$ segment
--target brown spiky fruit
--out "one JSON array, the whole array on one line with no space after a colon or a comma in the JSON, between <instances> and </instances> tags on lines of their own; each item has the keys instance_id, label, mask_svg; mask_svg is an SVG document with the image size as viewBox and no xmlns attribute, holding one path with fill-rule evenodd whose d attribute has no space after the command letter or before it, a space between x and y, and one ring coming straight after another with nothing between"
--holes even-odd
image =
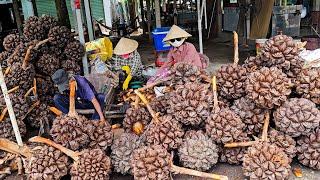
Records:
<instances>
[{"instance_id":1,"label":"brown spiky fruit","mask_svg":"<svg viewBox=\"0 0 320 180\"><path fill-rule=\"evenodd\" d=\"M183 85L176 86L176 90L170 93L170 108L167 113L173 115L175 119L185 125L190 125L195 126L199 125L209 116L210 112L210 105L211 107L213 97L209 85L205 84L195 83L187 83Z\"/></svg>"},{"instance_id":2,"label":"brown spiky fruit","mask_svg":"<svg viewBox=\"0 0 320 180\"><path fill-rule=\"evenodd\" d=\"M9 52L5 51L4 51L0 53L0 59L1 67L3 68L7 68L8 66L8 58L9 58L11 54Z\"/></svg>"},{"instance_id":3,"label":"brown spiky fruit","mask_svg":"<svg viewBox=\"0 0 320 180\"><path fill-rule=\"evenodd\" d=\"M78 118L70 117L68 115L64 115L62 116L58 116L53 122L52 129L51 127L50 134L55 142L67 148L69 148L73 150L78 150L87 146L90 141L87 131L93 126L88 125L88 120L83 116L79 115Z\"/></svg>"},{"instance_id":4,"label":"brown spiky fruit","mask_svg":"<svg viewBox=\"0 0 320 180\"><path fill-rule=\"evenodd\" d=\"M265 43L261 50L261 51L265 65L269 67L277 67L282 70L286 71L290 70L290 66L292 61L294 60L297 55L298 57L298 48L292 37L287 36L280 34L282 35L277 35L272 37L268 40Z\"/></svg>"},{"instance_id":5,"label":"brown spiky fruit","mask_svg":"<svg viewBox=\"0 0 320 180\"><path fill-rule=\"evenodd\" d=\"M274 119L277 129L293 137L297 137L301 135L307 135L319 126L320 118L320 112L312 101L302 98L292 98L286 102L274 112Z\"/></svg>"},{"instance_id":6,"label":"brown spiky fruit","mask_svg":"<svg viewBox=\"0 0 320 180\"><path fill-rule=\"evenodd\" d=\"M37 70L37 72L42 73L40 74L45 74L49 76L53 75L59 68L60 70L60 60L56 55L52 54L44 54L42 55L41 55L35 65Z\"/></svg>"},{"instance_id":7,"label":"brown spiky fruit","mask_svg":"<svg viewBox=\"0 0 320 180\"><path fill-rule=\"evenodd\" d=\"M81 72L81 66L78 64L80 63L74 60L69 59L67 60L62 62L62 67L64 70L69 72L73 74L80 74Z\"/></svg>"},{"instance_id":8,"label":"brown spiky fruit","mask_svg":"<svg viewBox=\"0 0 320 180\"><path fill-rule=\"evenodd\" d=\"M242 66L245 68L246 68L247 72L250 73L255 71L258 70L264 66L263 61L261 56L249 56L251 57L247 58Z\"/></svg>"},{"instance_id":9,"label":"brown spiky fruit","mask_svg":"<svg viewBox=\"0 0 320 180\"><path fill-rule=\"evenodd\" d=\"M138 141L139 137L135 134L131 133L123 133L119 138L115 139L111 147L112 152L111 153L111 159L114 170L116 172L123 174L132 174L132 168L130 162L132 158L132 154L134 150L138 149L141 145Z\"/></svg>"},{"instance_id":10,"label":"brown spiky fruit","mask_svg":"<svg viewBox=\"0 0 320 180\"><path fill-rule=\"evenodd\" d=\"M94 149L98 148L105 151L112 143L113 135L112 131L111 126L108 122L105 121L105 122L97 120L91 120L87 123L92 126L92 128L88 128L89 130L87 134L89 135L90 141L88 147Z\"/></svg>"},{"instance_id":11,"label":"brown spiky fruit","mask_svg":"<svg viewBox=\"0 0 320 180\"><path fill-rule=\"evenodd\" d=\"M207 73L198 67L188 63L176 63L172 71L173 78L171 81L172 84L177 85L175 84L182 85L189 82L201 82L206 80L210 78L209 77Z\"/></svg>"},{"instance_id":12,"label":"brown spiky fruit","mask_svg":"<svg viewBox=\"0 0 320 180\"><path fill-rule=\"evenodd\" d=\"M51 77L46 77L42 78L38 77L36 78L37 88L37 93L40 100L40 101L45 102L50 105L53 104L53 100L55 92L55 88L53 83L51 79Z\"/></svg>"},{"instance_id":13,"label":"brown spiky fruit","mask_svg":"<svg viewBox=\"0 0 320 180\"><path fill-rule=\"evenodd\" d=\"M95 179L102 179L107 180L109 179L109 175L111 172L111 161L109 157L100 149L86 149L82 151L78 161L75 162L70 170L71 180L76 180Z\"/></svg>"},{"instance_id":14,"label":"brown spiky fruit","mask_svg":"<svg viewBox=\"0 0 320 180\"><path fill-rule=\"evenodd\" d=\"M139 180L169 180L170 178L170 164L171 160L170 155L162 146L156 145L154 146L145 146L138 149L133 152L131 164L132 164L134 179Z\"/></svg>"},{"instance_id":15,"label":"brown spiky fruit","mask_svg":"<svg viewBox=\"0 0 320 180\"><path fill-rule=\"evenodd\" d=\"M8 88L10 89L16 86L20 86L18 87L20 88L27 91L28 90L32 87L34 76L35 78L35 70L33 65L32 64L28 64L25 70L22 67L23 62L17 62L13 64L12 63L11 68L9 74L5 77L5 81Z\"/></svg>"},{"instance_id":16,"label":"brown spiky fruit","mask_svg":"<svg viewBox=\"0 0 320 180\"><path fill-rule=\"evenodd\" d=\"M247 151L247 147L242 147L228 148L222 147L221 149L220 160L221 162L225 162L230 164L234 164L238 165L242 163L243 161L244 156ZM242 133L240 136L239 135L235 141L236 142L246 142L250 141L250 139L247 135L246 133Z\"/></svg>"},{"instance_id":17,"label":"brown spiky fruit","mask_svg":"<svg viewBox=\"0 0 320 180\"><path fill-rule=\"evenodd\" d=\"M60 48L64 48L68 42L69 42L72 37L71 32L67 27L63 26L55 26L49 30L48 36L50 39L50 44L54 45L55 46Z\"/></svg>"},{"instance_id":18,"label":"brown spiky fruit","mask_svg":"<svg viewBox=\"0 0 320 180\"><path fill-rule=\"evenodd\" d=\"M219 155L218 154L219 149L212 139L209 138L204 132L200 131L191 131L186 133L187 135L178 149L178 153L180 162L185 167L186 167L200 171L206 171L208 170L214 165L218 162Z\"/></svg>"},{"instance_id":19,"label":"brown spiky fruit","mask_svg":"<svg viewBox=\"0 0 320 180\"><path fill-rule=\"evenodd\" d=\"M32 149L32 157L28 160L26 166L25 164L26 169L26 173L28 177L28 179L32 180L49 179L59 179L66 175L67 175L69 162L68 161L68 157L63 153L61 151L49 146L44 145L42 146L38 146Z\"/></svg>"},{"instance_id":20,"label":"brown spiky fruit","mask_svg":"<svg viewBox=\"0 0 320 180\"><path fill-rule=\"evenodd\" d=\"M52 121L53 123L54 118L53 114L50 112L49 108L46 103L41 103L40 105L32 110L26 119L28 124L33 127L38 128L42 128L47 127L49 126Z\"/></svg>"},{"instance_id":21,"label":"brown spiky fruit","mask_svg":"<svg viewBox=\"0 0 320 180\"><path fill-rule=\"evenodd\" d=\"M153 123L149 125L149 129L146 133L146 143L149 145L162 145L164 148L169 149L176 149L181 145L183 136L184 136L184 131L181 125L170 115L166 115L159 118L160 122L156 123L153 122Z\"/></svg>"},{"instance_id":22,"label":"brown spiky fruit","mask_svg":"<svg viewBox=\"0 0 320 180\"><path fill-rule=\"evenodd\" d=\"M296 148L296 141L290 136L284 133L278 131L274 129L271 129L268 133L268 139L271 144L275 144L276 145L280 148L282 148L284 152L285 152L288 157L291 163L292 159L296 156L297 149Z\"/></svg>"},{"instance_id":23,"label":"brown spiky fruit","mask_svg":"<svg viewBox=\"0 0 320 180\"><path fill-rule=\"evenodd\" d=\"M10 93L9 95L12 105L16 118L16 119L21 120L25 117L30 107L27 101L24 97L24 91L19 90L13 93ZM0 97L0 105L1 109L4 109L6 106L5 100L2 94Z\"/></svg>"},{"instance_id":24,"label":"brown spiky fruit","mask_svg":"<svg viewBox=\"0 0 320 180\"><path fill-rule=\"evenodd\" d=\"M167 110L169 109L169 100L170 96L167 94L165 94L165 95L154 98L150 103L150 105L154 111L160 113L160 116L162 116L166 114L167 114Z\"/></svg>"},{"instance_id":25,"label":"brown spiky fruit","mask_svg":"<svg viewBox=\"0 0 320 180\"><path fill-rule=\"evenodd\" d=\"M282 73L282 71L275 67L268 68L264 66L263 68L250 74L247 79L246 83L246 87L247 97L255 103L259 107L268 109L272 109L276 107L280 106L287 100L287 96L291 94L291 88L292 84L290 79L288 79L286 74Z\"/></svg>"},{"instance_id":26,"label":"brown spiky fruit","mask_svg":"<svg viewBox=\"0 0 320 180\"><path fill-rule=\"evenodd\" d=\"M241 120L240 117L228 108L214 108L214 109L206 121L205 127L207 135L210 137L216 142L219 143L224 143L235 142L237 139L243 132L245 125Z\"/></svg>"},{"instance_id":27,"label":"brown spiky fruit","mask_svg":"<svg viewBox=\"0 0 320 180\"><path fill-rule=\"evenodd\" d=\"M320 142L320 128L315 129L310 135L306 136L302 136L297 142L297 153L299 162L303 164L304 165L317 170L320 170L320 150L319 146Z\"/></svg>"},{"instance_id":28,"label":"brown spiky fruit","mask_svg":"<svg viewBox=\"0 0 320 180\"><path fill-rule=\"evenodd\" d=\"M151 120L151 118L150 114L146 109L145 107L138 106L137 108L133 107L127 109L125 117L123 121L123 126L126 132L134 132L136 133L134 129L135 124L141 124L142 126L142 130L144 130ZM137 134L139 134L138 132Z\"/></svg>"},{"instance_id":29,"label":"brown spiky fruit","mask_svg":"<svg viewBox=\"0 0 320 180\"><path fill-rule=\"evenodd\" d=\"M68 59L79 62L81 62L81 60L84 55L85 51L84 46L79 42L81 41L75 40L69 42L68 43L65 48L64 51L64 53L67 58Z\"/></svg>"},{"instance_id":30,"label":"brown spiky fruit","mask_svg":"<svg viewBox=\"0 0 320 180\"><path fill-rule=\"evenodd\" d=\"M235 100L233 105L230 109L237 114L245 125L245 127L244 131L249 134L259 134L261 131L263 126L265 113L269 111L268 110L261 108L257 107L257 105L252 101L245 97L242 97L241 99Z\"/></svg>"},{"instance_id":31,"label":"brown spiky fruit","mask_svg":"<svg viewBox=\"0 0 320 180\"><path fill-rule=\"evenodd\" d=\"M44 31L46 35L48 34L50 29L54 27L59 25L59 24L56 18L52 16L46 15L39 17L39 21L40 21L43 27Z\"/></svg>"},{"instance_id":32,"label":"brown spiky fruit","mask_svg":"<svg viewBox=\"0 0 320 180\"><path fill-rule=\"evenodd\" d=\"M308 68L310 69L305 69L297 76L296 83L296 90L298 94L302 95L302 97L309 99L315 103L318 104L320 104L320 90L319 92L320 86L320 68Z\"/></svg>"},{"instance_id":33,"label":"brown spiky fruit","mask_svg":"<svg viewBox=\"0 0 320 180\"><path fill-rule=\"evenodd\" d=\"M29 48L30 47L35 45L40 41L36 40L32 40L34 41L25 42L21 42L16 48L12 55L13 56L9 58L8 61L9 64L12 64L16 62L20 62L24 61L24 60L26 56L27 51ZM34 63L38 56L38 52L37 50L31 49L29 58L29 62L30 62Z\"/></svg>"},{"instance_id":34,"label":"brown spiky fruit","mask_svg":"<svg viewBox=\"0 0 320 180\"><path fill-rule=\"evenodd\" d=\"M246 68L236 64L232 64L228 65L222 65L220 69L217 72L217 84L219 92L219 94L223 97L227 99L237 99L245 95L245 82L247 77L247 73Z\"/></svg>"},{"instance_id":35,"label":"brown spiky fruit","mask_svg":"<svg viewBox=\"0 0 320 180\"><path fill-rule=\"evenodd\" d=\"M0 124L0 138L5 138L11 140L16 140L11 121L9 117L6 117ZM21 137L24 137L26 135L26 131L27 131L25 123L21 120L17 120L18 128L19 126L19 131L21 135Z\"/></svg>"},{"instance_id":36,"label":"brown spiky fruit","mask_svg":"<svg viewBox=\"0 0 320 180\"><path fill-rule=\"evenodd\" d=\"M16 34L10 34L6 36L3 40L3 46L5 50L11 53L14 51L17 46L21 43L22 39L19 34L15 33Z\"/></svg>"},{"instance_id":37,"label":"brown spiky fruit","mask_svg":"<svg viewBox=\"0 0 320 180\"><path fill-rule=\"evenodd\" d=\"M288 179L290 174L290 163L289 159L282 149L277 147L278 146L265 142L259 142L248 148L248 153L244 155L243 166L244 175L248 177L253 180L264 179L274 179L278 180Z\"/></svg>"},{"instance_id":38,"label":"brown spiky fruit","mask_svg":"<svg viewBox=\"0 0 320 180\"><path fill-rule=\"evenodd\" d=\"M30 16L25 22L23 30L23 34L25 38L29 41L36 40L41 40L45 38L46 34L39 18L35 16Z\"/></svg>"},{"instance_id":39,"label":"brown spiky fruit","mask_svg":"<svg viewBox=\"0 0 320 180\"><path fill-rule=\"evenodd\" d=\"M295 58L291 60L290 65L290 69L287 71L284 72L289 76L287 77L294 78L295 81L295 78L302 72L304 64L304 60L298 56L295 57Z\"/></svg>"}]
</instances>

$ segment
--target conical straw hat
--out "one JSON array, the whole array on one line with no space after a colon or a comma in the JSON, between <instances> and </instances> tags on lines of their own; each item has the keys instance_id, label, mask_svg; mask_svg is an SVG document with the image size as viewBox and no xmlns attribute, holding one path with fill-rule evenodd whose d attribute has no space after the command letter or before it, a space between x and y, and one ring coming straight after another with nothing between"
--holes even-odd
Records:
<instances>
[{"instance_id":1,"label":"conical straw hat","mask_svg":"<svg viewBox=\"0 0 320 180\"><path fill-rule=\"evenodd\" d=\"M138 48L138 42L134 40L126 38L121 38L120 40L114 49L114 54L119 55L129 54L130 53L134 51Z\"/></svg>"},{"instance_id":2,"label":"conical straw hat","mask_svg":"<svg viewBox=\"0 0 320 180\"><path fill-rule=\"evenodd\" d=\"M187 32L179 27L175 25L173 25L170 30L166 36L163 40L163 42L168 41L172 39L181 38L185 38L193 36Z\"/></svg>"}]
</instances>

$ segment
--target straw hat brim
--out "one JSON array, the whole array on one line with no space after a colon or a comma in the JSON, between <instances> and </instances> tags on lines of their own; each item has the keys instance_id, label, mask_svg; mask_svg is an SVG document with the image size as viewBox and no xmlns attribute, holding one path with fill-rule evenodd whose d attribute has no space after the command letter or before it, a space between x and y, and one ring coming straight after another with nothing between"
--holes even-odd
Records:
<instances>
[{"instance_id":1,"label":"straw hat brim","mask_svg":"<svg viewBox=\"0 0 320 180\"><path fill-rule=\"evenodd\" d=\"M181 28L175 25L173 25L166 36L163 40L163 42L170 41L168 40L179 38L187 38L193 36Z\"/></svg>"},{"instance_id":2,"label":"straw hat brim","mask_svg":"<svg viewBox=\"0 0 320 180\"><path fill-rule=\"evenodd\" d=\"M138 48L138 44L139 45L137 41L131 39L125 38L121 38L120 40L114 49L114 54L117 55L121 55L128 54L134 51Z\"/></svg>"}]
</instances>

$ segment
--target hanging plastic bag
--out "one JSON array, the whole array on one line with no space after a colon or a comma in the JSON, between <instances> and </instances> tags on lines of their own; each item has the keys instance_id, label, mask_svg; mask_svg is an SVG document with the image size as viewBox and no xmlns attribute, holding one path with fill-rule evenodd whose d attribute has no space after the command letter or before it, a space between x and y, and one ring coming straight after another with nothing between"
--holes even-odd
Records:
<instances>
[{"instance_id":1,"label":"hanging plastic bag","mask_svg":"<svg viewBox=\"0 0 320 180\"><path fill-rule=\"evenodd\" d=\"M111 59L113 52L113 47L112 43L109 38L105 37L104 38L100 38L93 41L89 42L86 43L86 50L88 57L90 60L94 60L98 58L103 61L107 61L107 60Z\"/></svg>"}]
</instances>

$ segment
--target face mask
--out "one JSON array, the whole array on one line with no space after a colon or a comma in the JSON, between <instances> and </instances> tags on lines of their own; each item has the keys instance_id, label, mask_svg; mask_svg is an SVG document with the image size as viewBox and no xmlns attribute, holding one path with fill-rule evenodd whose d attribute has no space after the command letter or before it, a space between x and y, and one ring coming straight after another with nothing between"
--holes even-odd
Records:
<instances>
[{"instance_id":1,"label":"face mask","mask_svg":"<svg viewBox=\"0 0 320 180\"><path fill-rule=\"evenodd\" d=\"M180 47L183 43L185 40L185 38L175 38L177 39L173 39L168 42L174 47Z\"/></svg>"},{"instance_id":2,"label":"face mask","mask_svg":"<svg viewBox=\"0 0 320 180\"><path fill-rule=\"evenodd\" d=\"M129 59L131 57L130 54L131 53L127 54L121 55L121 58L125 59Z\"/></svg>"}]
</instances>

